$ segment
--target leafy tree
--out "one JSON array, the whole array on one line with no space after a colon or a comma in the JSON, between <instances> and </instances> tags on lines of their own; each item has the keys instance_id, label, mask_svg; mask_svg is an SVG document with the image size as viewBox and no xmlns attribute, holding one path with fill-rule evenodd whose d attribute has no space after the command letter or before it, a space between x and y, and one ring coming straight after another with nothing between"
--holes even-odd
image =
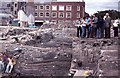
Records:
<instances>
[{"instance_id":1,"label":"leafy tree","mask_svg":"<svg viewBox=\"0 0 120 78\"><path fill-rule=\"evenodd\" d=\"M96 13L94 14L97 16L102 16L102 17L107 13L109 13L112 20L116 19L117 17L120 18L120 12L115 10L106 10L104 11L99 11Z\"/></svg>"}]
</instances>

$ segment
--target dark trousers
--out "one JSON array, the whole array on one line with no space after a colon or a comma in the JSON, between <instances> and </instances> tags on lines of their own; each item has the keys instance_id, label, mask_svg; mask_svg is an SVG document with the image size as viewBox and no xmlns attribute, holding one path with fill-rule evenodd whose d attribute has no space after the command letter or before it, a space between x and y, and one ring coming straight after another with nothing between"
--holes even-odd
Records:
<instances>
[{"instance_id":1,"label":"dark trousers","mask_svg":"<svg viewBox=\"0 0 120 78\"><path fill-rule=\"evenodd\" d=\"M101 36L99 37L104 38L104 34L105 28L103 25L101 28Z\"/></svg>"},{"instance_id":2,"label":"dark trousers","mask_svg":"<svg viewBox=\"0 0 120 78\"><path fill-rule=\"evenodd\" d=\"M105 38L110 38L110 27L105 27Z\"/></svg>"},{"instance_id":3,"label":"dark trousers","mask_svg":"<svg viewBox=\"0 0 120 78\"><path fill-rule=\"evenodd\" d=\"M95 26L93 26L91 32L91 38L95 38L97 35L97 27Z\"/></svg>"},{"instance_id":4,"label":"dark trousers","mask_svg":"<svg viewBox=\"0 0 120 78\"><path fill-rule=\"evenodd\" d=\"M77 37L81 37L82 32L82 28L80 27L81 26L77 27Z\"/></svg>"},{"instance_id":5,"label":"dark trousers","mask_svg":"<svg viewBox=\"0 0 120 78\"><path fill-rule=\"evenodd\" d=\"M4 74L7 66L7 63L4 63L3 73L4 71Z\"/></svg>"},{"instance_id":6,"label":"dark trousers","mask_svg":"<svg viewBox=\"0 0 120 78\"><path fill-rule=\"evenodd\" d=\"M118 37L118 27L114 27L113 30L114 28L114 37Z\"/></svg>"}]
</instances>

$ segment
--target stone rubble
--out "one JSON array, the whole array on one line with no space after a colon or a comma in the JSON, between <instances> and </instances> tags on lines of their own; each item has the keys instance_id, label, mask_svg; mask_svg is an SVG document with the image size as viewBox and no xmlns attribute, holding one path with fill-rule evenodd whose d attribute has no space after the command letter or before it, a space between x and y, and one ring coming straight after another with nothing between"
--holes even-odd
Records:
<instances>
[{"instance_id":1,"label":"stone rubble","mask_svg":"<svg viewBox=\"0 0 120 78\"><path fill-rule=\"evenodd\" d=\"M13 72L17 74L17 75L34 76L68 76L68 73L69 75L71 69L74 68L83 70L89 69L94 71L94 75L97 76L98 76L102 74L99 72L105 73L101 75L108 76L112 76L110 72L113 71L113 73L112 75L117 75L118 60L117 56L118 48L118 38L104 39L81 39L76 37L76 28L71 26L74 26L70 24L69 25L67 28L67 24L52 25L53 26L51 29L51 24L49 25L44 25L40 28L34 29L12 29L12 31L9 31L7 35L10 36L10 37L5 40L0 40L0 47L1 51L5 51L12 56L14 56L17 60L17 64L16 64ZM17 52L13 50L17 48L21 48L22 50L22 52ZM20 41L16 42L14 38L16 38ZM73 59L74 61L76 58L76 63L73 63ZM0 30L1 34L3 31L1 28ZM105 71L109 69L111 71L107 72L109 71ZM109 67L110 65L110 69Z\"/></svg>"}]
</instances>

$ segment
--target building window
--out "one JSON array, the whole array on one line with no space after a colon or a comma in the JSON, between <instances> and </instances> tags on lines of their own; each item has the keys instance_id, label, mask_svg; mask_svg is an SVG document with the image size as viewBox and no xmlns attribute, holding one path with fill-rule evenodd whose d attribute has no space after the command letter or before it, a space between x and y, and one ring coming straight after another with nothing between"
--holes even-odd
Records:
<instances>
[{"instance_id":1,"label":"building window","mask_svg":"<svg viewBox=\"0 0 120 78\"><path fill-rule=\"evenodd\" d=\"M56 24L57 22L57 20L51 20L51 22Z\"/></svg>"},{"instance_id":2,"label":"building window","mask_svg":"<svg viewBox=\"0 0 120 78\"><path fill-rule=\"evenodd\" d=\"M17 7L17 4L15 4L15 7Z\"/></svg>"},{"instance_id":3,"label":"building window","mask_svg":"<svg viewBox=\"0 0 120 78\"><path fill-rule=\"evenodd\" d=\"M71 20L67 20L64 22L71 22Z\"/></svg>"},{"instance_id":4,"label":"building window","mask_svg":"<svg viewBox=\"0 0 120 78\"><path fill-rule=\"evenodd\" d=\"M40 17L43 17L44 15L44 13L42 12L40 12Z\"/></svg>"},{"instance_id":5,"label":"building window","mask_svg":"<svg viewBox=\"0 0 120 78\"><path fill-rule=\"evenodd\" d=\"M65 21L63 20L58 20L58 23L63 23Z\"/></svg>"},{"instance_id":6,"label":"building window","mask_svg":"<svg viewBox=\"0 0 120 78\"><path fill-rule=\"evenodd\" d=\"M72 16L71 17L71 12L67 12L66 14L66 18L71 18Z\"/></svg>"},{"instance_id":7,"label":"building window","mask_svg":"<svg viewBox=\"0 0 120 78\"><path fill-rule=\"evenodd\" d=\"M77 11L80 11L80 6L77 6Z\"/></svg>"},{"instance_id":8,"label":"building window","mask_svg":"<svg viewBox=\"0 0 120 78\"><path fill-rule=\"evenodd\" d=\"M60 11L64 11L64 6L62 5L60 5L59 8Z\"/></svg>"},{"instance_id":9,"label":"building window","mask_svg":"<svg viewBox=\"0 0 120 78\"><path fill-rule=\"evenodd\" d=\"M35 8L37 11L38 8L36 4Z\"/></svg>"},{"instance_id":10,"label":"building window","mask_svg":"<svg viewBox=\"0 0 120 78\"><path fill-rule=\"evenodd\" d=\"M13 12L16 14L17 14L17 11Z\"/></svg>"},{"instance_id":11,"label":"building window","mask_svg":"<svg viewBox=\"0 0 120 78\"><path fill-rule=\"evenodd\" d=\"M37 11L36 13L35 11L35 17L39 16L38 15Z\"/></svg>"},{"instance_id":12,"label":"building window","mask_svg":"<svg viewBox=\"0 0 120 78\"><path fill-rule=\"evenodd\" d=\"M46 5L46 10L49 10L50 8L50 6L48 5Z\"/></svg>"},{"instance_id":13,"label":"building window","mask_svg":"<svg viewBox=\"0 0 120 78\"><path fill-rule=\"evenodd\" d=\"M10 4L7 4L7 7L10 7Z\"/></svg>"},{"instance_id":14,"label":"building window","mask_svg":"<svg viewBox=\"0 0 120 78\"><path fill-rule=\"evenodd\" d=\"M64 18L64 13L62 12L59 13L59 18Z\"/></svg>"},{"instance_id":15,"label":"building window","mask_svg":"<svg viewBox=\"0 0 120 78\"><path fill-rule=\"evenodd\" d=\"M71 11L72 10L72 6L71 5L67 5L66 7L66 11Z\"/></svg>"},{"instance_id":16,"label":"building window","mask_svg":"<svg viewBox=\"0 0 120 78\"><path fill-rule=\"evenodd\" d=\"M25 11L25 7L21 7L22 10Z\"/></svg>"},{"instance_id":17,"label":"building window","mask_svg":"<svg viewBox=\"0 0 120 78\"><path fill-rule=\"evenodd\" d=\"M13 11L13 5L11 8L11 11Z\"/></svg>"},{"instance_id":18,"label":"building window","mask_svg":"<svg viewBox=\"0 0 120 78\"><path fill-rule=\"evenodd\" d=\"M51 9L56 11L57 9L57 5L53 5L52 7L53 8Z\"/></svg>"},{"instance_id":19,"label":"building window","mask_svg":"<svg viewBox=\"0 0 120 78\"><path fill-rule=\"evenodd\" d=\"M80 18L80 13L77 13L77 18Z\"/></svg>"},{"instance_id":20,"label":"building window","mask_svg":"<svg viewBox=\"0 0 120 78\"><path fill-rule=\"evenodd\" d=\"M55 18L57 17L57 13L56 12L52 12L52 17Z\"/></svg>"},{"instance_id":21,"label":"building window","mask_svg":"<svg viewBox=\"0 0 120 78\"><path fill-rule=\"evenodd\" d=\"M50 13L48 11L46 14L45 12L45 17L49 17L50 15Z\"/></svg>"},{"instance_id":22,"label":"building window","mask_svg":"<svg viewBox=\"0 0 120 78\"><path fill-rule=\"evenodd\" d=\"M40 5L40 10L44 10L44 6L42 5Z\"/></svg>"}]
</instances>

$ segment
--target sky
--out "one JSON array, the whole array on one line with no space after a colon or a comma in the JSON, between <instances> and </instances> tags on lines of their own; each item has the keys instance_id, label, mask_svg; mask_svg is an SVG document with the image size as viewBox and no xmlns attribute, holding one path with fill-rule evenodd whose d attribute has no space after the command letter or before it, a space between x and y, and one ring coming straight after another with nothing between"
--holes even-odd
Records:
<instances>
[{"instance_id":1,"label":"sky","mask_svg":"<svg viewBox=\"0 0 120 78\"><path fill-rule=\"evenodd\" d=\"M86 5L85 6L85 11L90 14L96 13L98 11L102 11L112 9L118 10L118 1L120 1L120 0L84 0ZM56 0L59 1L82 1L80 0ZM41 0L44 1L52 1L50 0ZM41 1L39 0L33 0L36 1ZM2 0L0 0L1 2ZM4 1L6 0L3 0ZM10 0L7 0L8 1Z\"/></svg>"},{"instance_id":2,"label":"sky","mask_svg":"<svg viewBox=\"0 0 120 78\"><path fill-rule=\"evenodd\" d=\"M96 13L98 11L102 11L112 9L118 10L118 1L120 1L120 0L84 0L86 5L85 6L85 11L90 14ZM60 1L82 1L80 0L57 0Z\"/></svg>"}]
</instances>

